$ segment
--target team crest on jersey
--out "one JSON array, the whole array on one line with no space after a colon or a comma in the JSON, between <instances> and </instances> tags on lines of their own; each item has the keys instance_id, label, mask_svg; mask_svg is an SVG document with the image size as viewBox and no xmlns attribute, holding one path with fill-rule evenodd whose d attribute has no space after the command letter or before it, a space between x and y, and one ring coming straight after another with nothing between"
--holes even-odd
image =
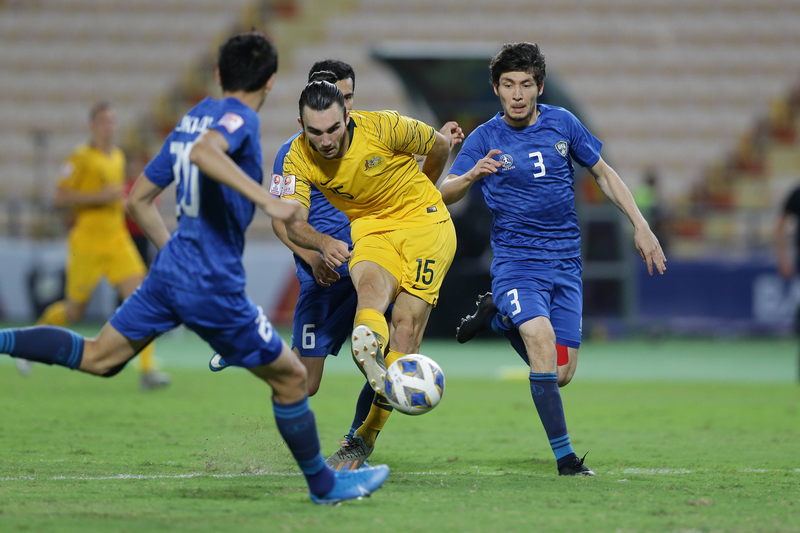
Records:
<instances>
[{"instance_id":1,"label":"team crest on jersey","mask_svg":"<svg viewBox=\"0 0 800 533\"><path fill-rule=\"evenodd\" d=\"M73 162L67 162L62 165L59 173L61 178L67 178L71 177L74 172L75 168Z\"/></svg>"},{"instance_id":2,"label":"team crest on jersey","mask_svg":"<svg viewBox=\"0 0 800 533\"><path fill-rule=\"evenodd\" d=\"M511 155L507 154L502 154L499 160L503 165L501 170L510 170L515 168L513 159Z\"/></svg>"},{"instance_id":3,"label":"team crest on jersey","mask_svg":"<svg viewBox=\"0 0 800 533\"><path fill-rule=\"evenodd\" d=\"M563 157L567 157L568 149L568 144L567 142L562 140L563 141L556 142L555 147L557 150Z\"/></svg>"},{"instance_id":4,"label":"team crest on jersey","mask_svg":"<svg viewBox=\"0 0 800 533\"><path fill-rule=\"evenodd\" d=\"M282 194L283 177L278 174L271 174L271 182L269 191L272 195L280 197Z\"/></svg>"},{"instance_id":5,"label":"team crest on jersey","mask_svg":"<svg viewBox=\"0 0 800 533\"><path fill-rule=\"evenodd\" d=\"M296 176L294 175L287 175L283 177L283 185L282 189L281 196L290 196L295 194L295 190Z\"/></svg>"},{"instance_id":6,"label":"team crest on jersey","mask_svg":"<svg viewBox=\"0 0 800 533\"><path fill-rule=\"evenodd\" d=\"M363 171L366 173L375 173L384 166L385 161L380 155L376 154L369 154L364 163Z\"/></svg>"}]
</instances>

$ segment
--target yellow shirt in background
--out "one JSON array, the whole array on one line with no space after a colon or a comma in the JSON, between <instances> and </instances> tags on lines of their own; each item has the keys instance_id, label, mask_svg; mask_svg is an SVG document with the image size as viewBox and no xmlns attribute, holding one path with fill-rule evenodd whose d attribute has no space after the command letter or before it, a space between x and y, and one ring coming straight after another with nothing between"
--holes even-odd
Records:
<instances>
[{"instance_id":1,"label":"yellow shirt in background","mask_svg":"<svg viewBox=\"0 0 800 533\"><path fill-rule=\"evenodd\" d=\"M283 168L284 182L282 197L298 201L308 209L310 205L310 188L312 184L321 191L332 205L344 213L351 222L351 234L354 242L364 235L408 228L421 227L448 220L450 216L436 187L420 169L413 154L426 155L432 149L436 136L435 129L421 122L401 115L394 111L367 112L352 111L351 116L351 137L349 149L342 158L329 160L322 157L310 146L306 136L302 134L293 142L285 159Z\"/></svg>"},{"instance_id":2,"label":"yellow shirt in background","mask_svg":"<svg viewBox=\"0 0 800 533\"><path fill-rule=\"evenodd\" d=\"M83 144L78 146L63 165L59 175L58 187L81 193L96 193L109 186L122 187L125 177L125 158L123 152L115 146L110 154L95 148L89 144ZM69 244L82 250L102 252L117 244L121 238L128 237L125 218L123 201L121 199L102 206L80 207L74 209L75 222L69 236Z\"/></svg>"}]
</instances>

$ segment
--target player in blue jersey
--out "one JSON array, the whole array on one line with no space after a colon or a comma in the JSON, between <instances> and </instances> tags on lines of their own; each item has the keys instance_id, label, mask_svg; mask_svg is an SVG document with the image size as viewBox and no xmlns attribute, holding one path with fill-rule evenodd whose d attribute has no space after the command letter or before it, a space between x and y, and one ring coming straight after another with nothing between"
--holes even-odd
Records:
<instances>
[{"instance_id":1,"label":"player in blue jersey","mask_svg":"<svg viewBox=\"0 0 800 533\"><path fill-rule=\"evenodd\" d=\"M157 336L184 323L223 356L228 365L244 367L271 386L276 426L305 476L313 502L327 504L368 495L382 485L389 473L386 466L337 473L327 465L321 453L314 416L309 407L305 368L275 331L264 314L244 293L245 277L242 261L244 234L257 206L274 218L294 220L298 208L274 198L262 186L262 157L258 112L273 84L278 55L269 40L257 31L231 38L219 48L217 75L224 95L221 100L206 98L187 113L167 138L161 151L147 166L132 189L127 205L135 220L159 251L145 282L120 306L96 339L85 339L66 329L48 326L0 331L0 352L25 359L64 366L104 377L113 376ZM176 198L179 221L177 231L170 235L153 200L173 181L177 183Z\"/></svg>"},{"instance_id":2,"label":"player in blue jersey","mask_svg":"<svg viewBox=\"0 0 800 533\"><path fill-rule=\"evenodd\" d=\"M504 110L468 136L441 189L443 199L449 204L462 199L474 182L478 184L494 218L491 235L494 258L492 265L492 293L480 297L477 311L463 323L458 332L458 341L466 342L482 329L490 327L507 337L530 367L531 394L555 455L560 475L595 475L572 450L568 434L558 385L568 383L574 373L581 339L582 289L581 275L580 235L575 208L573 159L590 171L603 191L631 221L635 229L634 242L652 274L654 266L663 275L666 260L658 241L638 209L628 189L613 169L600 156L601 143L566 109L537 103L537 97L541 95L546 74L544 57L537 45L529 43L506 44L490 64L491 82ZM558 370L558 345L566 347L569 361Z\"/></svg>"}]
</instances>

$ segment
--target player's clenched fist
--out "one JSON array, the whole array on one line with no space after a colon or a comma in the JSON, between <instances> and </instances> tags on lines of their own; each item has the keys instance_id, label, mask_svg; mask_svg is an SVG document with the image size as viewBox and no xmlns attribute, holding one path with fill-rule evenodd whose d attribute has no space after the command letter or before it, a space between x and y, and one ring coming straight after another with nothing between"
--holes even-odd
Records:
<instances>
[{"instance_id":1,"label":"player's clenched fist","mask_svg":"<svg viewBox=\"0 0 800 533\"><path fill-rule=\"evenodd\" d=\"M350 254L348 245L344 241L338 240L326 235L320 248L320 250L326 263L332 268L336 268L342 265L350 259Z\"/></svg>"}]
</instances>

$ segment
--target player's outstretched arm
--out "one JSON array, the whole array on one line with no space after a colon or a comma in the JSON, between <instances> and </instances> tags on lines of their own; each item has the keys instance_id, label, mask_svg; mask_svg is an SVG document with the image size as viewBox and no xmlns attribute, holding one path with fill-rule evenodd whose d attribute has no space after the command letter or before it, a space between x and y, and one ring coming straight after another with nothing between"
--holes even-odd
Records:
<instances>
[{"instance_id":1,"label":"player's outstretched arm","mask_svg":"<svg viewBox=\"0 0 800 533\"><path fill-rule=\"evenodd\" d=\"M160 250L170 238L170 234L154 200L160 195L164 188L154 184L142 173L135 182L126 201L126 207L137 224L150 241Z\"/></svg>"},{"instance_id":2,"label":"player's outstretched arm","mask_svg":"<svg viewBox=\"0 0 800 533\"><path fill-rule=\"evenodd\" d=\"M286 226L284 221L273 218L272 223L273 230L276 236L294 253L298 256L311 267L315 279L318 284L326 287L340 278L339 274L328 265L323 256L317 251L310 250L297 245L288 236ZM302 206L300 218L302 218Z\"/></svg>"},{"instance_id":3,"label":"player's outstretched arm","mask_svg":"<svg viewBox=\"0 0 800 533\"><path fill-rule=\"evenodd\" d=\"M443 183L440 189L444 203L447 205L454 203L462 199L466 194L473 183L491 174L496 173L498 168L503 165L500 161L493 159L493 156L503 154L500 150L494 149L489 151L485 157L479 160L471 170L462 175L449 174Z\"/></svg>"},{"instance_id":4,"label":"player's outstretched arm","mask_svg":"<svg viewBox=\"0 0 800 533\"><path fill-rule=\"evenodd\" d=\"M123 190L121 186L115 185L105 187L100 191L89 193L75 191L65 187L58 187L54 196L53 203L56 207L97 207L109 204L122 199L123 195Z\"/></svg>"},{"instance_id":5,"label":"player's outstretched arm","mask_svg":"<svg viewBox=\"0 0 800 533\"><path fill-rule=\"evenodd\" d=\"M433 146L426 156L425 160L422 167L422 172L427 175L431 182L435 185L438 181L446 165L449 155L451 147L451 140L440 132L436 132L436 137Z\"/></svg>"},{"instance_id":6,"label":"player's outstretched arm","mask_svg":"<svg viewBox=\"0 0 800 533\"><path fill-rule=\"evenodd\" d=\"M288 220L297 216L298 208L296 204L281 201L275 198L259 184L248 176L228 155L229 143L223 135L215 130L207 130L197 138L189 156L190 161L197 166L203 173L211 179L225 185L238 192L253 202L273 218Z\"/></svg>"},{"instance_id":7,"label":"player's outstretched arm","mask_svg":"<svg viewBox=\"0 0 800 533\"><path fill-rule=\"evenodd\" d=\"M635 245L647 265L648 273L652 275L654 266L662 276L666 268L666 258L659 242L638 208L628 188L615 171L600 157L597 163L589 169L603 192L629 218L635 229L634 237Z\"/></svg>"}]
</instances>

